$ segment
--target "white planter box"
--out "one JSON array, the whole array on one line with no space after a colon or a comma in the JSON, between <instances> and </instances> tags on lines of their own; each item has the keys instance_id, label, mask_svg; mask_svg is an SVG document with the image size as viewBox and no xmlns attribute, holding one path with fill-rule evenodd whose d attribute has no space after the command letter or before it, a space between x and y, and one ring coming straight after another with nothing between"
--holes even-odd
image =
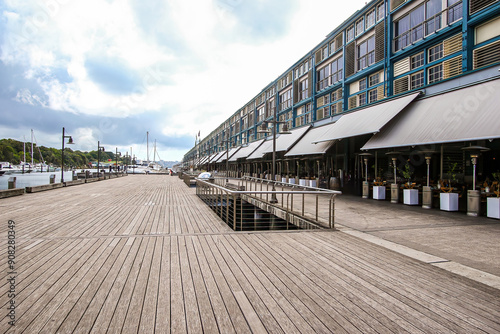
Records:
<instances>
[{"instance_id":1,"label":"white planter box","mask_svg":"<svg viewBox=\"0 0 500 334\"><path fill-rule=\"evenodd\" d=\"M299 185L302 186L306 186L306 181L309 181L304 179L299 179Z\"/></svg>"},{"instance_id":2,"label":"white planter box","mask_svg":"<svg viewBox=\"0 0 500 334\"><path fill-rule=\"evenodd\" d=\"M492 218L500 219L500 198L496 197L488 197L487 200L487 217Z\"/></svg>"},{"instance_id":3,"label":"white planter box","mask_svg":"<svg viewBox=\"0 0 500 334\"><path fill-rule=\"evenodd\" d=\"M373 186L373 199L380 200L385 200L386 192L386 187L384 186Z\"/></svg>"},{"instance_id":4,"label":"white planter box","mask_svg":"<svg viewBox=\"0 0 500 334\"><path fill-rule=\"evenodd\" d=\"M286 183L286 177L282 177L281 180L281 182Z\"/></svg>"},{"instance_id":5,"label":"white planter box","mask_svg":"<svg viewBox=\"0 0 500 334\"><path fill-rule=\"evenodd\" d=\"M459 195L458 193L440 193L440 209L446 211L458 211L458 207Z\"/></svg>"},{"instance_id":6,"label":"white planter box","mask_svg":"<svg viewBox=\"0 0 500 334\"><path fill-rule=\"evenodd\" d=\"M317 187L317 181L315 180L309 180L309 186L312 187Z\"/></svg>"},{"instance_id":7,"label":"white planter box","mask_svg":"<svg viewBox=\"0 0 500 334\"><path fill-rule=\"evenodd\" d=\"M295 178L289 178L289 182L287 183L294 184L295 184Z\"/></svg>"},{"instance_id":8,"label":"white planter box","mask_svg":"<svg viewBox=\"0 0 500 334\"><path fill-rule=\"evenodd\" d=\"M418 205L418 189L405 189L403 190L404 204L409 205Z\"/></svg>"}]
</instances>

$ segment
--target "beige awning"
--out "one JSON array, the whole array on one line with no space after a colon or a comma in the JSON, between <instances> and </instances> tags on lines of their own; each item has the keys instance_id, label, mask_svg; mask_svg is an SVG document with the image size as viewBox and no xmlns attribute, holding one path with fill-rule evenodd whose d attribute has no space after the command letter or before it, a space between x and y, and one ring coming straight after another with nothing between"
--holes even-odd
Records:
<instances>
[{"instance_id":1,"label":"beige awning","mask_svg":"<svg viewBox=\"0 0 500 334\"><path fill-rule=\"evenodd\" d=\"M397 115L402 110L410 104L420 93L416 93L409 95L385 102L360 110L344 115L330 128L326 130L324 134L314 143L336 140L368 134L374 134L379 132L381 128Z\"/></svg>"},{"instance_id":2,"label":"beige awning","mask_svg":"<svg viewBox=\"0 0 500 334\"><path fill-rule=\"evenodd\" d=\"M244 146L229 159L230 162L237 161L237 159L241 158L245 158L252 154L264 141L264 139L260 139L262 140L255 141L249 144L247 145L249 146Z\"/></svg>"},{"instance_id":3,"label":"beige awning","mask_svg":"<svg viewBox=\"0 0 500 334\"><path fill-rule=\"evenodd\" d=\"M335 125L335 123L330 124L326 125L315 128L311 128L285 155L285 157L294 156L306 155L323 154L330 148L335 141L320 142L316 144L312 143L319 140L324 133Z\"/></svg>"},{"instance_id":4,"label":"beige awning","mask_svg":"<svg viewBox=\"0 0 500 334\"><path fill-rule=\"evenodd\" d=\"M311 126L304 126L290 131L290 134L279 134L276 138L276 152L287 151L303 136L310 127ZM272 153L273 149L272 145L263 152L265 153ZM272 135L271 137L271 145L272 143Z\"/></svg>"},{"instance_id":5,"label":"beige awning","mask_svg":"<svg viewBox=\"0 0 500 334\"><path fill-rule=\"evenodd\" d=\"M229 150L228 154L224 154L219 158L217 162L222 162L226 161L229 156L229 160L241 147L241 146L238 147L234 147L230 149Z\"/></svg>"},{"instance_id":6,"label":"beige awning","mask_svg":"<svg viewBox=\"0 0 500 334\"><path fill-rule=\"evenodd\" d=\"M374 136L364 145L363 150L398 147L481 140L500 138L500 79L491 81L423 99L416 101L403 113L391 122L379 133Z\"/></svg>"},{"instance_id":7,"label":"beige awning","mask_svg":"<svg viewBox=\"0 0 500 334\"><path fill-rule=\"evenodd\" d=\"M215 156L212 160L211 163L216 163L220 162L219 160L219 158L220 160L223 155L226 155L226 151L225 150L221 152L220 152L217 154Z\"/></svg>"},{"instance_id":8,"label":"beige awning","mask_svg":"<svg viewBox=\"0 0 500 334\"><path fill-rule=\"evenodd\" d=\"M270 147L272 151L272 139L267 139L269 140L264 141L253 153L246 158L247 160L262 159L265 154L265 153L269 148Z\"/></svg>"}]
</instances>

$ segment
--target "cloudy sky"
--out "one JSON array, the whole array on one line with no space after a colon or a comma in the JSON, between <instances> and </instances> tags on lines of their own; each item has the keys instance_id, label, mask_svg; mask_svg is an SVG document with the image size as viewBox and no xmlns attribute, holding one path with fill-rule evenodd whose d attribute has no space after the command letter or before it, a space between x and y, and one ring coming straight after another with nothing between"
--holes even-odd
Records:
<instances>
[{"instance_id":1,"label":"cloudy sky","mask_svg":"<svg viewBox=\"0 0 500 334\"><path fill-rule=\"evenodd\" d=\"M3 0L0 4L0 138L30 139L30 129L34 130L37 143L44 146L60 147L62 126L77 144L71 148L84 151L96 150L98 140L109 151L133 152L138 158L146 159L146 131L150 134L150 150L156 138L158 156L164 160L179 160L194 144L195 136L200 130L202 138L257 94L268 84L320 42L327 34L364 5L366 1L316 0L91 0L80 1L59 0Z\"/></svg>"}]
</instances>

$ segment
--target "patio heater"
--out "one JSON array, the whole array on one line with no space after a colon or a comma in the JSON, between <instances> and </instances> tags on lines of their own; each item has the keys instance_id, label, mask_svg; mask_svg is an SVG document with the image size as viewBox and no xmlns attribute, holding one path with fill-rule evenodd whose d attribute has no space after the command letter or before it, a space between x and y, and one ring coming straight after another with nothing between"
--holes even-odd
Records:
<instances>
[{"instance_id":1,"label":"patio heater","mask_svg":"<svg viewBox=\"0 0 500 334\"><path fill-rule=\"evenodd\" d=\"M434 151L421 151L420 153L424 155L426 161L427 169L427 175L426 186L423 187L422 198L422 208L427 209L431 209L432 207L432 189L430 186L430 164L432 156L432 154L437 153Z\"/></svg>"},{"instance_id":2,"label":"patio heater","mask_svg":"<svg viewBox=\"0 0 500 334\"><path fill-rule=\"evenodd\" d=\"M363 159L365 166L365 182L364 180L363 185L362 190L363 188L362 194L362 198L369 198L369 193L368 172L368 161L369 157L374 156L370 153L366 152L358 154L363 158Z\"/></svg>"},{"instance_id":3,"label":"patio heater","mask_svg":"<svg viewBox=\"0 0 500 334\"><path fill-rule=\"evenodd\" d=\"M477 160L481 152L485 152L490 150L489 148L480 146L470 146L466 147L463 147L462 150L470 153L471 161L473 165L473 185L472 190L467 190L467 215L470 216L476 217L480 215L480 190L476 190L476 170Z\"/></svg>"},{"instance_id":4,"label":"patio heater","mask_svg":"<svg viewBox=\"0 0 500 334\"><path fill-rule=\"evenodd\" d=\"M397 162L398 156L399 156L403 153L396 151L392 151L385 154L390 157L391 157L393 164L394 172L393 170L394 177L394 181L391 185L391 203L398 203L399 201L399 187L397 183Z\"/></svg>"}]
</instances>

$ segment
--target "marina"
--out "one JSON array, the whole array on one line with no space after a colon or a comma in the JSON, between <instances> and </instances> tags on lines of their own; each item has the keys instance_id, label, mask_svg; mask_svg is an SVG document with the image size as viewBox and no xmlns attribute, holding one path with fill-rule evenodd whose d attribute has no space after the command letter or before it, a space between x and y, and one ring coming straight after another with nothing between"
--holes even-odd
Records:
<instances>
[{"instance_id":1,"label":"marina","mask_svg":"<svg viewBox=\"0 0 500 334\"><path fill-rule=\"evenodd\" d=\"M17 173L0 175L0 190L8 189L8 182L10 178L15 177L16 179L16 188L22 188L43 185L49 184L51 175L55 175L55 183L59 183L61 178L61 172L60 171L56 172L30 173L21 174L23 173ZM64 180L71 180L73 175L73 171L64 171Z\"/></svg>"},{"instance_id":2,"label":"marina","mask_svg":"<svg viewBox=\"0 0 500 334\"><path fill-rule=\"evenodd\" d=\"M15 222L17 266L15 326L10 328L8 317L2 317L0 328L6 333L14 329L16 333L119 333L255 332L262 333L323 332L347 333L390 332L497 333L500 329L500 289L438 267L439 263L452 261L428 255L428 260L418 260L357 237L354 232L369 235L393 232L392 239L403 231L410 238L418 231L431 230L437 238L441 227L468 229L463 235L477 235L477 228L489 231L476 243L486 245L499 234L497 224L491 224L484 218L471 222L464 216L455 226L443 217L439 220L429 213L426 217L411 208L391 212L394 218L388 226L382 215L365 204L354 211L352 199L339 197L337 201L336 229L312 230L235 232L196 196L196 189L189 187L179 178L160 175L130 176L1 200L0 256L6 257L7 221ZM487 252L496 252L492 243L484 253L484 266L498 270L498 261ZM5 292L0 297L1 310L7 312L8 298ZM0 290L8 291L7 275L4 270ZM470 244L468 254L476 254L476 247ZM412 221L413 227L405 226L407 221Z\"/></svg>"}]
</instances>

